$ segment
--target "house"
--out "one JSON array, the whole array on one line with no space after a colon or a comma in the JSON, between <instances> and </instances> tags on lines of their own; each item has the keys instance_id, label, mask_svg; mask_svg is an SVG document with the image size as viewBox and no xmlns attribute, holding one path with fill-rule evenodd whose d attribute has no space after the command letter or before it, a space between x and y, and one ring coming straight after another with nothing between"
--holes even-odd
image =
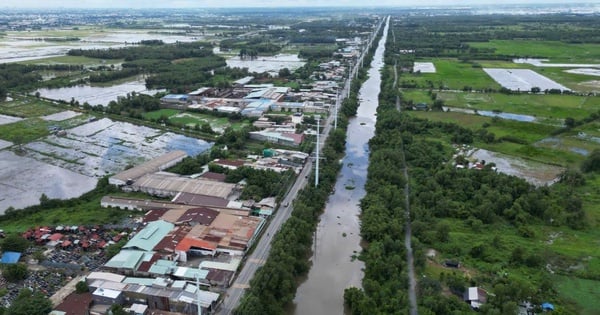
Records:
<instances>
[{"instance_id":1,"label":"house","mask_svg":"<svg viewBox=\"0 0 600 315\"><path fill-rule=\"evenodd\" d=\"M463 300L469 304L474 309L479 309L481 305L485 304L487 300L487 293L484 289L477 287L470 287L464 292L463 296Z\"/></svg>"},{"instance_id":2,"label":"house","mask_svg":"<svg viewBox=\"0 0 600 315\"><path fill-rule=\"evenodd\" d=\"M460 262L452 260L446 260L444 263L444 264L446 267L455 268L460 268Z\"/></svg>"},{"instance_id":3,"label":"house","mask_svg":"<svg viewBox=\"0 0 600 315\"><path fill-rule=\"evenodd\" d=\"M55 307L52 314L75 315L88 315L92 302L92 293L87 292L79 294L77 293L72 293L65 298L60 304Z\"/></svg>"},{"instance_id":4,"label":"house","mask_svg":"<svg viewBox=\"0 0 600 315\"><path fill-rule=\"evenodd\" d=\"M413 110L418 110L427 111L428 109L428 105L425 103L418 103L414 105Z\"/></svg>"}]
</instances>

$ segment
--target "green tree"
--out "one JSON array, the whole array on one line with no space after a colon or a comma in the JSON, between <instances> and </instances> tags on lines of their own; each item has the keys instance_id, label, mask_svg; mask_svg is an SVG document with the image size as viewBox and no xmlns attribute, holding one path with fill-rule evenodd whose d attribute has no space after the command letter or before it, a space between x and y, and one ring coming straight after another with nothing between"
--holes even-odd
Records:
<instances>
[{"instance_id":1,"label":"green tree","mask_svg":"<svg viewBox=\"0 0 600 315\"><path fill-rule=\"evenodd\" d=\"M128 315L128 313L124 310L122 306L117 304L113 304L110 309L110 312L114 315Z\"/></svg>"},{"instance_id":2,"label":"green tree","mask_svg":"<svg viewBox=\"0 0 600 315\"><path fill-rule=\"evenodd\" d=\"M6 315L47 315L52 309L52 304L50 300L44 295L40 292L33 292L28 289L22 289L16 299L12 303L10 307L6 310Z\"/></svg>"},{"instance_id":3,"label":"green tree","mask_svg":"<svg viewBox=\"0 0 600 315\"><path fill-rule=\"evenodd\" d=\"M28 270L26 265L21 263L16 263L18 264L10 264L6 266L2 272L2 274L7 281L12 282L17 282L26 278L27 278L28 274Z\"/></svg>"},{"instance_id":4,"label":"green tree","mask_svg":"<svg viewBox=\"0 0 600 315\"><path fill-rule=\"evenodd\" d=\"M584 161L581 166L581 170L585 173L591 172L595 172L600 171L600 149L595 149Z\"/></svg>"},{"instance_id":5,"label":"green tree","mask_svg":"<svg viewBox=\"0 0 600 315\"><path fill-rule=\"evenodd\" d=\"M79 281L76 285L76 293L80 294L84 293L89 292L89 288L86 282L84 281Z\"/></svg>"},{"instance_id":6,"label":"green tree","mask_svg":"<svg viewBox=\"0 0 600 315\"><path fill-rule=\"evenodd\" d=\"M17 234L10 234L1 242L0 246L2 250L3 251L24 252L30 245L29 241L28 241L19 235Z\"/></svg>"}]
</instances>

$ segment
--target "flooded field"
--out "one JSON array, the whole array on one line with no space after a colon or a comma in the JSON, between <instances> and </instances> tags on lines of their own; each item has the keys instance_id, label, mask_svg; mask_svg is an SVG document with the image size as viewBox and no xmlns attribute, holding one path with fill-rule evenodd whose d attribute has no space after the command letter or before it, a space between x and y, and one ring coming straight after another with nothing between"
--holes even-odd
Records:
<instances>
[{"instance_id":1,"label":"flooded field","mask_svg":"<svg viewBox=\"0 0 600 315\"><path fill-rule=\"evenodd\" d=\"M529 91L534 87L538 87L543 91L547 89L556 89L566 91L571 90L564 86L538 73L528 69L511 69L489 68L482 68L491 78L504 87L510 90L517 91Z\"/></svg>"},{"instance_id":2,"label":"flooded field","mask_svg":"<svg viewBox=\"0 0 600 315\"><path fill-rule=\"evenodd\" d=\"M111 101L116 101L119 96L125 96L129 93L133 92L153 95L162 91L158 90L146 90L144 78L138 78L136 80L116 85L106 87L100 86L81 85L77 86L54 89L45 88L37 90L42 97L55 100L69 101L73 98L81 104L86 102L93 106L98 105L106 106Z\"/></svg>"},{"instance_id":3,"label":"flooded field","mask_svg":"<svg viewBox=\"0 0 600 315\"><path fill-rule=\"evenodd\" d=\"M0 113L0 125L9 124L22 120L22 118L11 116L5 115L1 115Z\"/></svg>"},{"instance_id":4,"label":"flooded field","mask_svg":"<svg viewBox=\"0 0 600 315\"><path fill-rule=\"evenodd\" d=\"M161 40L166 43L187 42L198 40L204 37L198 34L189 34L185 35L173 34L168 34L169 29L151 30L127 30L105 29L84 29L80 30L66 29L19 32L7 32L6 36L0 38L0 63L17 62L64 55L71 49L91 49L118 48L145 40ZM65 38L67 37L76 37L80 39L79 41L51 41L41 40L44 38Z\"/></svg>"},{"instance_id":5,"label":"flooded field","mask_svg":"<svg viewBox=\"0 0 600 315\"><path fill-rule=\"evenodd\" d=\"M3 214L8 207L13 207L17 209L32 205L38 204L41 195L45 194L50 198L61 198L65 199L79 196L84 193L93 189L96 185L97 179L80 174L60 167L47 164L31 158L18 156L7 150L2 150L0 154L0 215Z\"/></svg>"},{"instance_id":6,"label":"flooded field","mask_svg":"<svg viewBox=\"0 0 600 315\"><path fill-rule=\"evenodd\" d=\"M164 132L154 129L122 122L116 122L109 119L102 119L66 131L66 135L62 136L52 135L38 141L25 145L27 156L43 162L64 168L91 177L99 177L121 171L130 165L134 165L172 150L185 150L189 155L194 156L210 148L211 144L205 141L168 132Z\"/></svg>"},{"instance_id":7,"label":"flooded field","mask_svg":"<svg viewBox=\"0 0 600 315\"><path fill-rule=\"evenodd\" d=\"M581 68L588 67L600 67L600 64L581 64L559 63L549 63L549 59L524 58L523 58L513 59L514 63L526 64L530 64L539 67L558 67L563 68L574 67L572 68L581 67Z\"/></svg>"},{"instance_id":8,"label":"flooded field","mask_svg":"<svg viewBox=\"0 0 600 315\"><path fill-rule=\"evenodd\" d=\"M65 111L54 114L48 115L41 117L43 120L50 121L62 121L76 117L82 115L82 113L77 112L68 110L70 111Z\"/></svg>"},{"instance_id":9,"label":"flooded field","mask_svg":"<svg viewBox=\"0 0 600 315\"><path fill-rule=\"evenodd\" d=\"M386 35L380 42L368 73L369 79L362 85L359 94L361 100L356 117L350 119L346 139L346 155L343 160L343 166L337 180L334 193L330 196L323 214L320 217L314 239L314 250L311 267L306 280L298 289L294 301L295 305L294 314L300 315L311 314L344 314L343 294L345 289L351 286L362 287L364 263L355 258L361 252L360 221L360 210L359 203L366 193L364 186L366 182L368 162L368 141L374 134L381 78L380 70L383 65ZM384 34L388 33L386 24Z\"/></svg>"},{"instance_id":10,"label":"flooded field","mask_svg":"<svg viewBox=\"0 0 600 315\"><path fill-rule=\"evenodd\" d=\"M248 58L243 60L238 56L230 58L226 62L229 67L247 68L251 72L260 72L258 73L266 72L277 75L279 70L286 68L293 71L301 67L306 63L303 60L299 59L297 55L285 54L277 54L279 55L271 56L259 57L255 59L250 59Z\"/></svg>"},{"instance_id":11,"label":"flooded field","mask_svg":"<svg viewBox=\"0 0 600 315\"><path fill-rule=\"evenodd\" d=\"M13 145L13 143L5 140L0 139L0 150L7 148Z\"/></svg>"},{"instance_id":12,"label":"flooded field","mask_svg":"<svg viewBox=\"0 0 600 315\"><path fill-rule=\"evenodd\" d=\"M0 214L9 206L17 208L37 204L42 193L51 198L69 198L76 197L94 188L99 177L122 171L131 165L135 165L173 150L183 150L193 157L209 149L212 144L204 141L186 136L122 122L116 122L109 119L101 119L67 130L62 136L52 135L23 146L26 156L18 156L8 150L0 151ZM10 142L0 140L0 149L10 146ZM58 119L73 115L68 111L60 113L64 117L53 117Z\"/></svg>"},{"instance_id":13,"label":"flooded field","mask_svg":"<svg viewBox=\"0 0 600 315\"><path fill-rule=\"evenodd\" d=\"M534 116L518 114L510 113L498 112L479 110L466 109L462 108L450 107L443 107L443 110L446 111L458 112L467 114L478 115L489 117L498 117L504 119L520 121L525 122L533 122L537 120Z\"/></svg>"},{"instance_id":14,"label":"flooded field","mask_svg":"<svg viewBox=\"0 0 600 315\"><path fill-rule=\"evenodd\" d=\"M434 64L431 62L414 62L413 68L413 72L428 73L436 73L436 69Z\"/></svg>"},{"instance_id":15,"label":"flooded field","mask_svg":"<svg viewBox=\"0 0 600 315\"><path fill-rule=\"evenodd\" d=\"M484 160L488 163L495 163L498 171L502 173L519 177L524 179L533 185L540 186L549 185L555 182L560 174L565 170L564 168L527 160L522 159L499 153L490 151L483 149L478 149L470 156L479 160Z\"/></svg>"}]
</instances>

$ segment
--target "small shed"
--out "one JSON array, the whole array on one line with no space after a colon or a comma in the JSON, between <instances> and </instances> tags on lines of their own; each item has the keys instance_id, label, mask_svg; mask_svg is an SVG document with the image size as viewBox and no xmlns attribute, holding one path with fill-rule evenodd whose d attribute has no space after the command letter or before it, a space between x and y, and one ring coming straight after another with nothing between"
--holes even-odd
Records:
<instances>
[{"instance_id":1,"label":"small shed","mask_svg":"<svg viewBox=\"0 0 600 315\"><path fill-rule=\"evenodd\" d=\"M7 252L4 252L0 261L3 264L16 264L19 260L21 256L21 253L19 252L5 251Z\"/></svg>"},{"instance_id":2,"label":"small shed","mask_svg":"<svg viewBox=\"0 0 600 315\"><path fill-rule=\"evenodd\" d=\"M542 302L541 308L542 306L542 310L547 311L554 311L555 309L554 305L550 303L546 302L544 302L543 304Z\"/></svg>"}]
</instances>

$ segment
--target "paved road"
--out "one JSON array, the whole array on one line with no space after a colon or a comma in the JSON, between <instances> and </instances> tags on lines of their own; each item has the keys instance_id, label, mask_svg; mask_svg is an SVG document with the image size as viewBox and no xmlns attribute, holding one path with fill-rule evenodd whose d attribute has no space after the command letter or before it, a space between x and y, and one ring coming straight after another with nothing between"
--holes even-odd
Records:
<instances>
[{"instance_id":1,"label":"paved road","mask_svg":"<svg viewBox=\"0 0 600 315\"><path fill-rule=\"evenodd\" d=\"M282 201L274 216L250 255L246 257L245 263L242 269L239 273L234 283L228 290L222 302L218 307L217 314L227 315L232 313L235 308L238 304L245 291L249 286L250 281L259 267L263 265L268 257L273 237L279 230L282 224L290 217L292 209L292 202L296 197L299 191L307 185L309 176L313 166L313 161L309 159L299 175L296 181ZM340 97L337 102L337 106L332 109L334 113L330 114L324 124L320 139L321 144L325 143L331 129L335 114L335 109L339 110L342 99L348 96L351 81L347 79L341 92L339 93ZM353 78L365 55L375 38L377 33L382 26L384 21L383 20L370 39L369 43L352 69L350 78ZM318 147L321 151L322 144ZM289 207L285 207L288 203Z\"/></svg>"}]
</instances>

